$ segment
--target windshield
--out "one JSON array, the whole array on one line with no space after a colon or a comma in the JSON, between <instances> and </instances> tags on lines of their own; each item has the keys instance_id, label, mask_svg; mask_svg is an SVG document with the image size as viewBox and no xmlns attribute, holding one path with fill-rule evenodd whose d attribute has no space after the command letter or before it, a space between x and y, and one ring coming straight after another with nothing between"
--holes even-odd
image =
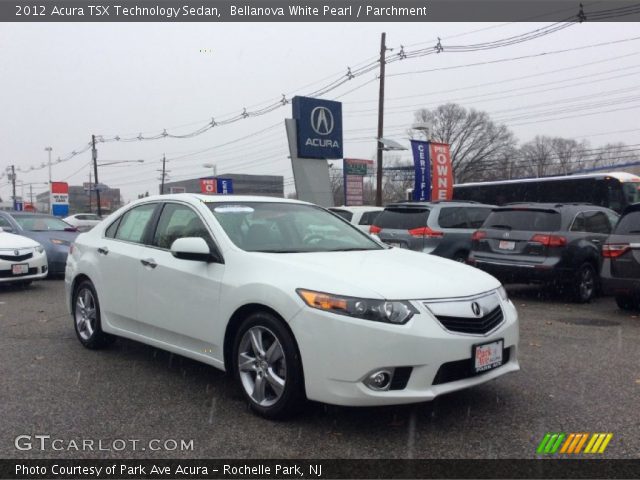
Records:
<instances>
[{"instance_id":1,"label":"windshield","mask_svg":"<svg viewBox=\"0 0 640 480\"><path fill-rule=\"evenodd\" d=\"M324 209L311 205L268 202L245 202L223 203L214 202L207 205L234 244L245 251L289 253L364 250L379 250L384 248L364 233Z\"/></svg>"},{"instance_id":2,"label":"windshield","mask_svg":"<svg viewBox=\"0 0 640 480\"><path fill-rule=\"evenodd\" d=\"M623 191L627 204L631 204L640 202L640 182L626 182L622 184Z\"/></svg>"},{"instance_id":3,"label":"windshield","mask_svg":"<svg viewBox=\"0 0 640 480\"><path fill-rule=\"evenodd\" d=\"M75 228L58 218L48 216L28 215L15 215L14 218L17 223L25 230L32 231L63 231L73 229Z\"/></svg>"},{"instance_id":4,"label":"windshield","mask_svg":"<svg viewBox=\"0 0 640 480\"><path fill-rule=\"evenodd\" d=\"M547 232L560 230L561 224L561 217L560 213L553 211L530 210L524 209L494 210L487 218L482 227L485 229L500 229L522 231L543 231Z\"/></svg>"}]
</instances>

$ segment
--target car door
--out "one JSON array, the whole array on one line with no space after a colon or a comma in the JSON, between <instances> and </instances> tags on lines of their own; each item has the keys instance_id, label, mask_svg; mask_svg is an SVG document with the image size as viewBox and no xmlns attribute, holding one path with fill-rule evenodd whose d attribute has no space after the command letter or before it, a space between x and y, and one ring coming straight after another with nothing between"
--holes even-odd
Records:
<instances>
[{"instance_id":1,"label":"car door","mask_svg":"<svg viewBox=\"0 0 640 480\"><path fill-rule=\"evenodd\" d=\"M140 205L128 210L105 230L105 235L96 242L96 256L97 270L99 277L96 286L103 316L108 324L116 328L132 332L139 333L137 318L138 288L137 276L140 264L142 244L151 226L155 210L159 204L154 202Z\"/></svg>"},{"instance_id":2,"label":"car door","mask_svg":"<svg viewBox=\"0 0 640 480\"><path fill-rule=\"evenodd\" d=\"M218 318L221 283L225 268L224 264L175 258L169 249L176 239L187 237L202 237L213 251L218 249L201 215L190 204L175 202L166 202L159 214L155 230L149 241L142 249L137 269L139 303L138 316L146 336L198 354L210 356L222 360L222 339L215 338L213 324Z\"/></svg>"},{"instance_id":3,"label":"car door","mask_svg":"<svg viewBox=\"0 0 640 480\"><path fill-rule=\"evenodd\" d=\"M612 230L612 226L608 215L602 211L588 211L584 213L584 222L586 235L586 239L594 245L597 250L599 259L601 260L601 256L600 254L602 245L605 243Z\"/></svg>"}]
</instances>

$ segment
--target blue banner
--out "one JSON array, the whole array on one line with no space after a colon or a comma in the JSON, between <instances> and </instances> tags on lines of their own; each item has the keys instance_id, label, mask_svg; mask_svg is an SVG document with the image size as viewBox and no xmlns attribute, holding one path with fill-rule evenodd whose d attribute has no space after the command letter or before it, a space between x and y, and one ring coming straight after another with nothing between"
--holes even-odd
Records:
<instances>
[{"instance_id":1,"label":"blue banner","mask_svg":"<svg viewBox=\"0 0 640 480\"><path fill-rule=\"evenodd\" d=\"M413 201L429 201L431 197L431 178L430 171L431 169L429 155L429 142L416 140L411 140L411 146L414 160L415 174L415 180L413 194Z\"/></svg>"},{"instance_id":2,"label":"blue banner","mask_svg":"<svg viewBox=\"0 0 640 480\"><path fill-rule=\"evenodd\" d=\"M342 109L341 102L331 101L314 98L297 96L292 99L293 117L297 123L297 141L298 157L303 158L334 159L343 159Z\"/></svg>"},{"instance_id":3,"label":"blue banner","mask_svg":"<svg viewBox=\"0 0 640 480\"><path fill-rule=\"evenodd\" d=\"M226 178L216 178L217 188L217 193L220 194L233 194L233 184L232 179Z\"/></svg>"}]
</instances>

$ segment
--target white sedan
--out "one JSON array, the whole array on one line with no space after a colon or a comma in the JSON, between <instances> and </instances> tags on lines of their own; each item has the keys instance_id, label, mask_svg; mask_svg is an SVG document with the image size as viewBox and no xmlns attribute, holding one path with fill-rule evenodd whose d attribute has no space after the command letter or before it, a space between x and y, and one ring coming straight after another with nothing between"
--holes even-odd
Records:
<instances>
[{"instance_id":1,"label":"white sedan","mask_svg":"<svg viewBox=\"0 0 640 480\"><path fill-rule=\"evenodd\" d=\"M45 278L48 274L47 265L47 257L44 248L38 242L26 237L5 232L0 227L0 283L20 283L24 285L28 285L34 280Z\"/></svg>"},{"instance_id":2,"label":"white sedan","mask_svg":"<svg viewBox=\"0 0 640 480\"><path fill-rule=\"evenodd\" d=\"M89 232L79 235L68 256L65 283L68 305L80 343L91 349L107 346L117 335L136 340L233 372L252 410L271 419L292 413L306 399L341 405L384 405L428 401L439 395L477 385L518 369L518 314L498 280L477 269L444 259L383 245L325 209L304 202L274 198L181 194L149 197L123 207Z\"/></svg>"},{"instance_id":3,"label":"white sedan","mask_svg":"<svg viewBox=\"0 0 640 480\"><path fill-rule=\"evenodd\" d=\"M75 227L81 231L87 231L95 226L100 223L101 219L98 215L89 213L81 213L69 216L63 219L67 223Z\"/></svg>"}]
</instances>

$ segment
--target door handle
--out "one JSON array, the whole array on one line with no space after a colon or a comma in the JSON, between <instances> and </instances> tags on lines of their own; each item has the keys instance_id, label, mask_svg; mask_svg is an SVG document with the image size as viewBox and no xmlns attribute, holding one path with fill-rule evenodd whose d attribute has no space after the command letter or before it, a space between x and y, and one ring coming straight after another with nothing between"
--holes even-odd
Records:
<instances>
[{"instance_id":1,"label":"door handle","mask_svg":"<svg viewBox=\"0 0 640 480\"><path fill-rule=\"evenodd\" d=\"M154 259L150 258L146 259L141 259L140 261L145 267L156 268L157 266L157 264Z\"/></svg>"},{"instance_id":2,"label":"door handle","mask_svg":"<svg viewBox=\"0 0 640 480\"><path fill-rule=\"evenodd\" d=\"M106 247L100 247L97 249L98 253L99 253L103 255L107 255L109 252L108 248Z\"/></svg>"},{"instance_id":3,"label":"door handle","mask_svg":"<svg viewBox=\"0 0 640 480\"><path fill-rule=\"evenodd\" d=\"M595 245L600 245L601 243L601 241L597 239L592 239L592 241L591 239L592 243L597 244Z\"/></svg>"}]
</instances>

